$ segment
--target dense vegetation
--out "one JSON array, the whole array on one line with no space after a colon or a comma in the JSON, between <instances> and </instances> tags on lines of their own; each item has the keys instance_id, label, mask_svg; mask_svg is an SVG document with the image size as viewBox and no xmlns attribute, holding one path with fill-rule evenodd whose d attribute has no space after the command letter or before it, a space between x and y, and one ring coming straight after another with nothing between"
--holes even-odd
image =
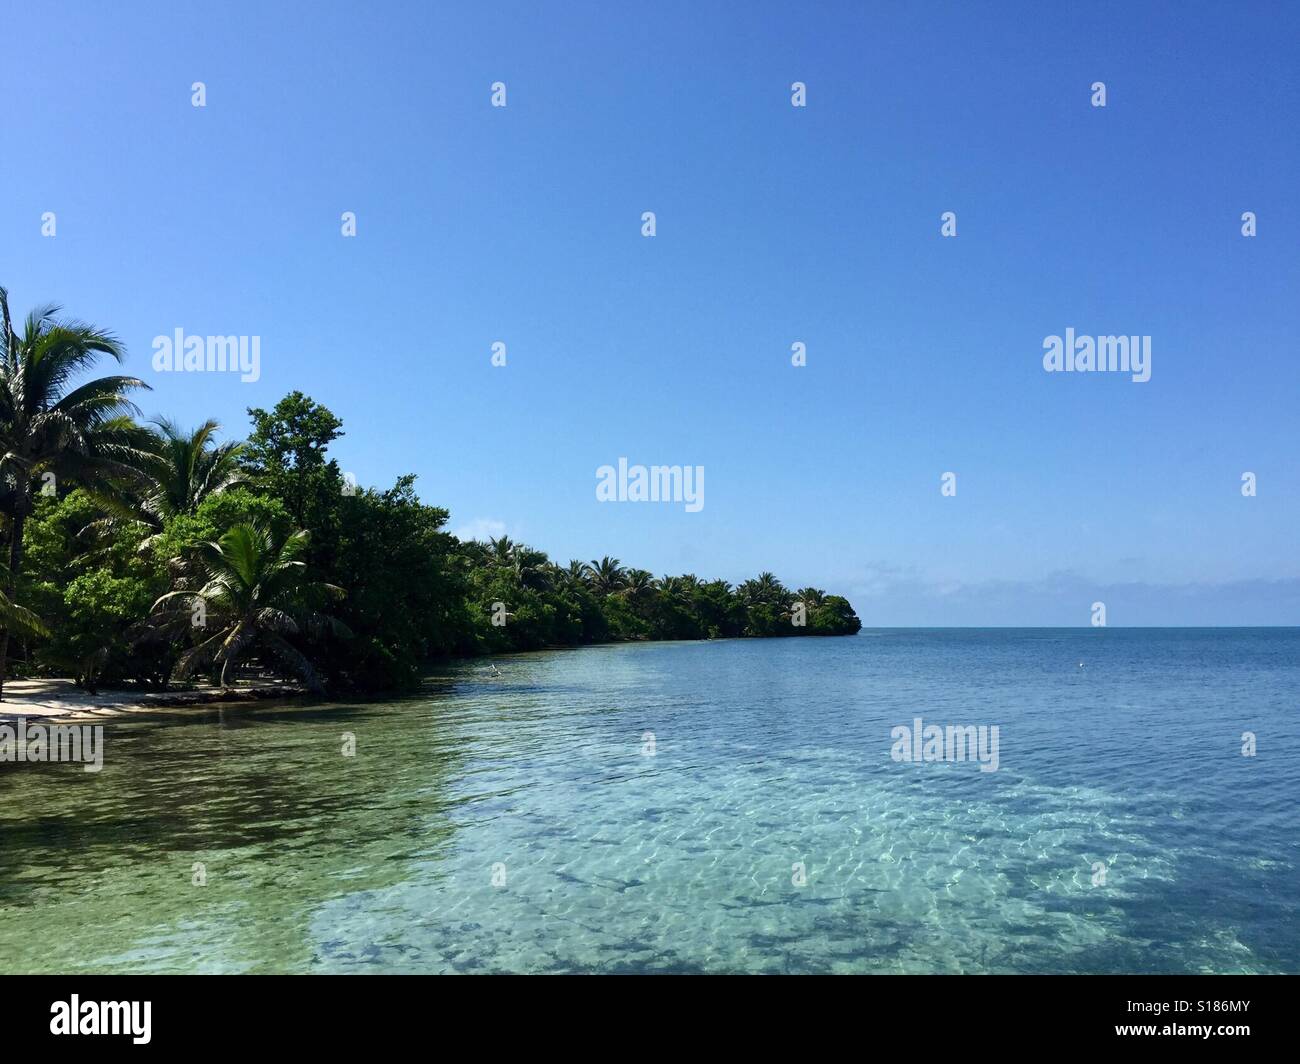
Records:
<instances>
[{"instance_id":1,"label":"dense vegetation","mask_svg":"<svg viewBox=\"0 0 1300 1064\"><path fill-rule=\"evenodd\" d=\"M739 585L687 575L658 578L610 557L558 566L543 552L507 538L462 542L445 531L449 511L420 502L410 475L385 490L352 486L328 454L343 425L328 409L295 391L270 410L253 409L247 442L220 442L214 421L188 431L165 419L141 424L133 399L147 384L128 376L91 377L97 362L124 356L112 335L42 307L16 328L0 288L3 334L0 350L0 522L7 562L0 577L0 694L6 673L72 676L86 688L129 680L152 688L199 675L228 683L244 671L278 673L320 688L384 689L409 685L432 658L619 640L851 634L861 626L847 600L809 587L791 593L769 572Z\"/></svg>"}]
</instances>

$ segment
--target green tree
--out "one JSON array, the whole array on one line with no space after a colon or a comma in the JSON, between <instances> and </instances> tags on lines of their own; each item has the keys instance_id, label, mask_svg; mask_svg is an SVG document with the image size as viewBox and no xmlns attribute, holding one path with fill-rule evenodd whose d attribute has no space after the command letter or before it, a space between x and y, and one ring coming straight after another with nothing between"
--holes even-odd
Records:
<instances>
[{"instance_id":1,"label":"green tree","mask_svg":"<svg viewBox=\"0 0 1300 1064\"><path fill-rule=\"evenodd\" d=\"M313 691L322 692L324 685L313 663L287 638L301 634L320 635L327 630L344 637L350 634L344 624L317 609L326 599L342 597L342 588L310 578L303 558L311 535L305 530L286 536L259 524L239 524L226 531L218 541L202 545L198 559L201 587L177 589L159 598L152 608L161 623L176 633L194 627L199 633L196 644L182 654L174 672L182 680L201 667L221 665L220 685L228 686L230 668L254 650L265 652L299 675Z\"/></svg>"},{"instance_id":2,"label":"green tree","mask_svg":"<svg viewBox=\"0 0 1300 1064\"><path fill-rule=\"evenodd\" d=\"M715 580L699 583L692 591L693 611L699 619L703 636L710 638L733 638L743 634L746 621L746 609L727 581Z\"/></svg>"},{"instance_id":3,"label":"green tree","mask_svg":"<svg viewBox=\"0 0 1300 1064\"><path fill-rule=\"evenodd\" d=\"M45 619L52 633L48 639L34 641L27 656L38 670L60 676L70 675L86 687L126 677L151 685L162 682L170 668L171 649L161 644L138 649L133 640L154 599L168 588L166 569L151 552L140 550L142 527L130 523L97 550L87 551L82 531L103 513L88 492L78 488L61 497L38 495L25 535L23 592L35 611Z\"/></svg>"},{"instance_id":4,"label":"green tree","mask_svg":"<svg viewBox=\"0 0 1300 1064\"><path fill-rule=\"evenodd\" d=\"M215 439L220 427L214 419L205 422L193 431L185 430L166 418L157 418L150 427L140 429L134 476L113 486L113 490L95 493L96 501L109 515L90 524L86 532L101 540L119 536L125 526L137 526L143 533L146 547L175 517L194 514L206 499L238 486L248 479L239 462L244 445L235 441L219 442Z\"/></svg>"},{"instance_id":5,"label":"green tree","mask_svg":"<svg viewBox=\"0 0 1300 1064\"><path fill-rule=\"evenodd\" d=\"M593 589L600 595L610 595L622 589L626 584L626 571L621 567L618 559L605 556L598 561L593 559L587 566L588 581Z\"/></svg>"},{"instance_id":6,"label":"green tree","mask_svg":"<svg viewBox=\"0 0 1300 1064\"><path fill-rule=\"evenodd\" d=\"M246 469L264 491L283 500L297 527L312 529L319 537L332 522L338 511L337 501L344 489L344 480L336 461L327 458L328 445L343 435L342 422L327 408L296 390L278 402L270 412L252 407L248 412L253 421L253 428L240 458ZM324 547L325 543L317 542L316 548Z\"/></svg>"},{"instance_id":7,"label":"green tree","mask_svg":"<svg viewBox=\"0 0 1300 1064\"><path fill-rule=\"evenodd\" d=\"M808 627L812 634L821 635L852 635L858 633L862 627L861 622L847 599L837 595L828 595L820 605L810 611L808 618Z\"/></svg>"},{"instance_id":8,"label":"green tree","mask_svg":"<svg viewBox=\"0 0 1300 1064\"><path fill-rule=\"evenodd\" d=\"M423 664L433 658L474 651L474 623L467 597L467 577L456 552L461 545L443 529L449 517L447 510L422 504L414 491L415 476L407 475L385 492L367 489L343 499L337 564L330 578L348 592L338 611L355 636L331 654L331 678L346 686L365 688L409 687L418 682Z\"/></svg>"},{"instance_id":9,"label":"green tree","mask_svg":"<svg viewBox=\"0 0 1300 1064\"><path fill-rule=\"evenodd\" d=\"M45 306L28 314L20 334L13 326L6 291L0 287L0 509L8 519L8 561L1 590L12 608L22 568L25 526L34 509L34 484L38 479L47 484L76 483L106 486L131 475L138 431L129 416L135 412L129 393L148 386L134 377L113 376L75 382L104 355L122 362L125 350L111 333L80 321L59 319L60 307ZM7 674L10 633L22 615L0 616L0 699Z\"/></svg>"},{"instance_id":10,"label":"green tree","mask_svg":"<svg viewBox=\"0 0 1300 1064\"><path fill-rule=\"evenodd\" d=\"M74 577L62 590L64 610L43 657L62 671L71 672L75 682L94 694L103 675L119 674L131 668L126 662L132 651L131 627L147 614L149 607L149 587L142 581L128 577L115 577L105 569L95 568Z\"/></svg>"}]
</instances>

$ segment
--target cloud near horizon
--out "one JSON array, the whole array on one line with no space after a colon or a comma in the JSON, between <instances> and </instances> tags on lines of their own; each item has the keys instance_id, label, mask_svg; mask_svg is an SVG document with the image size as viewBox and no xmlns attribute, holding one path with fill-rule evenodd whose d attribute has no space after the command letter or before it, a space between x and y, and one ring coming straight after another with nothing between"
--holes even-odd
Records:
<instances>
[{"instance_id":1,"label":"cloud near horizon","mask_svg":"<svg viewBox=\"0 0 1300 1064\"><path fill-rule=\"evenodd\" d=\"M1034 581L994 580L968 582L930 579L911 569L886 565L870 565L847 580L848 595L865 627L919 626L1090 626L1093 602L1104 602L1108 627L1183 626L1220 626L1226 616L1239 626L1300 625L1300 578L1253 579L1219 582L1160 583L1136 581L1100 582L1069 570L1054 572Z\"/></svg>"}]
</instances>

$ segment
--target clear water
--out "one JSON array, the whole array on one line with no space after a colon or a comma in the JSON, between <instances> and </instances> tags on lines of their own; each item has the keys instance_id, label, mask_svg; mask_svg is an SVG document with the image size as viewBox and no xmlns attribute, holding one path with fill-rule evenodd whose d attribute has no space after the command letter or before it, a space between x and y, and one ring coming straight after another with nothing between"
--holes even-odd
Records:
<instances>
[{"instance_id":1,"label":"clear water","mask_svg":"<svg viewBox=\"0 0 1300 1064\"><path fill-rule=\"evenodd\" d=\"M1296 829L1300 782L1300 630L878 630L853 638L632 645L500 659L500 679L482 661L445 670L420 697L380 704L248 707L112 725L105 769L97 776L73 766L0 766L0 971L193 972L1300 972L1300 858ZM1000 767L892 761L890 729L919 715L927 722L1000 726ZM1241 756L1242 732L1257 734L1258 756ZM341 756L347 732L356 735L357 756ZM794 863L805 864L806 885L794 886ZM1106 882L1094 885L1094 862L1106 863ZM194 864L206 866L206 885L194 885Z\"/></svg>"}]
</instances>

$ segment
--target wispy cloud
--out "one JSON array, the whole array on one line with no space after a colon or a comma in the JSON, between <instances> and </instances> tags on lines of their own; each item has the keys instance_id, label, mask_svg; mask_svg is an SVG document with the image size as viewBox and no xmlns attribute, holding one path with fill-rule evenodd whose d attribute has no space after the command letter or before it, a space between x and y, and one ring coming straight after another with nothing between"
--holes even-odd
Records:
<instances>
[{"instance_id":1,"label":"wispy cloud","mask_svg":"<svg viewBox=\"0 0 1300 1064\"><path fill-rule=\"evenodd\" d=\"M503 536L507 534L507 527L505 522L494 518L476 518L450 531L460 540L484 540Z\"/></svg>"}]
</instances>

